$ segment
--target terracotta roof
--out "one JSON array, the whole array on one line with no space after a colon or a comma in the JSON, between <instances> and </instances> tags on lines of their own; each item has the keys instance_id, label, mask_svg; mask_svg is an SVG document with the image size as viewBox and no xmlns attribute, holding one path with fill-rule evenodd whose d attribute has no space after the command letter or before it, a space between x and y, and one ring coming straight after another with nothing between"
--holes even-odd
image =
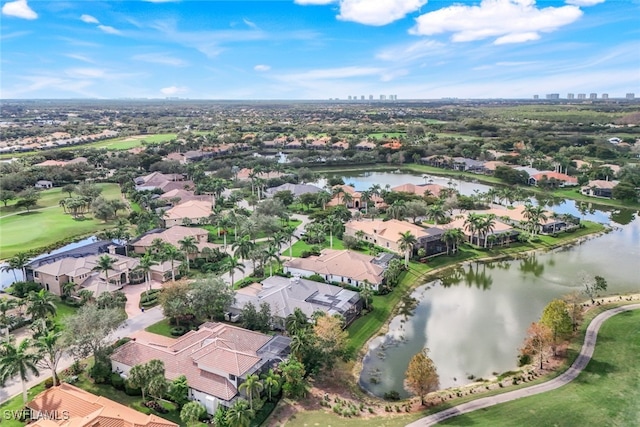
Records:
<instances>
[{"instance_id":1,"label":"terracotta roof","mask_svg":"<svg viewBox=\"0 0 640 427\"><path fill-rule=\"evenodd\" d=\"M281 177L286 175L276 171L272 171L270 172L263 172L258 174L258 177L262 179L272 179ZM237 175L237 179L242 180L249 180L250 176L254 169L244 168L239 171Z\"/></svg>"},{"instance_id":2,"label":"terracotta roof","mask_svg":"<svg viewBox=\"0 0 640 427\"><path fill-rule=\"evenodd\" d=\"M572 183L578 183L578 178L570 176L562 173L550 171L544 171L536 174L531 175L531 177L539 181L545 176L549 179L554 178L561 181Z\"/></svg>"},{"instance_id":3,"label":"terracotta roof","mask_svg":"<svg viewBox=\"0 0 640 427\"><path fill-rule=\"evenodd\" d=\"M56 276L66 275L74 277L78 275L91 273L98 264L98 260L102 255L90 255L78 258L73 257L69 257L58 260L51 263L41 265L33 270L41 273ZM115 259L114 269L108 271L109 278L123 271L133 269L140 263L137 259L115 254L108 254L109 257ZM99 274L102 278L105 274L101 272Z\"/></svg>"},{"instance_id":4,"label":"terracotta roof","mask_svg":"<svg viewBox=\"0 0 640 427\"><path fill-rule=\"evenodd\" d=\"M111 359L131 367L155 359L163 360L165 366L166 378L173 379L184 374L187 378L190 387L225 400L231 400L237 393L236 387L223 376L210 372L215 371L238 376L242 376L261 361L258 351L273 338L267 335L224 324L207 322L197 331L192 331L165 346L146 342L131 341L120 347L112 354Z\"/></svg>"},{"instance_id":5,"label":"terracotta roof","mask_svg":"<svg viewBox=\"0 0 640 427\"><path fill-rule=\"evenodd\" d=\"M442 189L446 187L436 184L418 185L410 183L390 188L392 191L401 192L405 192L414 194L422 196L428 191L434 196L438 197Z\"/></svg>"},{"instance_id":6,"label":"terracotta roof","mask_svg":"<svg viewBox=\"0 0 640 427\"><path fill-rule=\"evenodd\" d=\"M65 166L67 163L67 161L47 160L46 161L36 164L32 166L39 167L48 167Z\"/></svg>"},{"instance_id":7,"label":"terracotta roof","mask_svg":"<svg viewBox=\"0 0 640 427\"><path fill-rule=\"evenodd\" d=\"M178 220L186 218L193 220L197 220L200 218L207 218L212 213L213 205L210 201L205 201L191 200L175 206L167 210L165 215L165 219L174 220Z\"/></svg>"},{"instance_id":8,"label":"terracotta roof","mask_svg":"<svg viewBox=\"0 0 640 427\"><path fill-rule=\"evenodd\" d=\"M378 284L382 283L384 270L381 266L371 263L375 257L348 250L340 250L324 249L319 256L311 256L307 258L295 258L286 262L285 267L312 271L321 275L331 275L347 277L360 281L367 280L373 284Z\"/></svg>"},{"instance_id":9,"label":"terracotta roof","mask_svg":"<svg viewBox=\"0 0 640 427\"><path fill-rule=\"evenodd\" d=\"M504 162L500 161L488 161L484 163L484 168L488 170L495 171L498 166L506 166L506 164Z\"/></svg>"},{"instance_id":10,"label":"terracotta roof","mask_svg":"<svg viewBox=\"0 0 640 427\"><path fill-rule=\"evenodd\" d=\"M177 189L173 189L166 192L159 196L159 199L165 200L169 200L173 198L179 198L180 200L178 204L191 200L210 201L212 196L206 195L195 195L194 191L186 190L183 188L179 188Z\"/></svg>"},{"instance_id":11,"label":"terracotta roof","mask_svg":"<svg viewBox=\"0 0 640 427\"><path fill-rule=\"evenodd\" d=\"M47 389L34 398L27 406L32 410L52 413L56 411L61 415L64 410L69 419L56 422L49 420L43 420L29 425L43 427L51 426L96 427L177 427L179 425L154 415L147 415L102 396L98 396L66 383L62 383L61 385Z\"/></svg>"},{"instance_id":12,"label":"terracotta roof","mask_svg":"<svg viewBox=\"0 0 640 427\"><path fill-rule=\"evenodd\" d=\"M465 228L465 222L466 218L457 218L448 224L441 226L445 229L454 229L458 228L462 230L466 236L470 236L470 234ZM514 228L496 218L493 232L488 234L497 234L505 232L512 231Z\"/></svg>"},{"instance_id":13,"label":"terracotta roof","mask_svg":"<svg viewBox=\"0 0 640 427\"><path fill-rule=\"evenodd\" d=\"M167 243L172 244L173 246L180 247L178 242L186 237L193 237L197 240L203 239L206 242L208 236L208 232L206 229L195 227L186 227L181 225L178 225L162 230L155 230L145 234L136 240L132 241L130 244L135 247L150 247L155 239L160 239Z\"/></svg>"},{"instance_id":14,"label":"terracotta roof","mask_svg":"<svg viewBox=\"0 0 640 427\"><path fill-rule=\"evenodd\" d=\"M618 181L594 180L592 180L588 182L588 184L584 187L590 188L609 189L613 189L620 182Z\"/></svg>"},{"instance_id":15,"label":"terracotta roof","mask_svg":"<svg viewBox=\"0 0 640 427\"><path fill-rule=\"evenodd\" d=\"M377 220L350 221L345 224L345 229L351 229L356 231L360 230L369 235L378 235L395 242L400 238L401 233L409 231L418 239L432 235L424 228L406 221L401 221L392 219L387 221Z\"/></svg>"}]
</instances>

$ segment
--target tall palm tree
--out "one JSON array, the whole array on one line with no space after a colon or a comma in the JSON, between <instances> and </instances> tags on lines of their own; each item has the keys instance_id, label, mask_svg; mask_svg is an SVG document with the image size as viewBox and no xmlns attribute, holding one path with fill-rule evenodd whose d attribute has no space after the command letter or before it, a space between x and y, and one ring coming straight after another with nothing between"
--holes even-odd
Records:
<instances>
[{"instance_id":1,"label":"tall palm tree","mask_svg":"<svg viewBox=\"0 0 640 427\"><path fill-rule=\"evenodd\" d=\"M442 203L437 203L430 206L427 211L427 218L432 221L437 225L445 221L447 217L446 212Z\"/></svg>"},{"instance_id":2,"label":"tall palm tree","mask_svg":"<svg viewBox=\"0 0 640 427\"><path fill-rule=\"evenodd\" d=\"M317 193L317 203L321 205L323 210L326 210L326 204L330 201L332 200L332 196L329 192L325 191L320 191L322 192Z\"/></svg>"},{"instance_id":3,"label":"tall palm tree","mask_svg":"<svg viewBox=\"0 0 640 427\"><path fill-rule=\"evenodd\" d=\"M309 320L305 313L299 308L295 308L293 313L288 315L285 320L285 328L287 332L290 336L297 335L301 331L305 329L309 326Z\"/></svg>"},{"instance_id":4,"label":"tall palm tree","mask_svg":"<svg viewBox=\"0 0 640 427\"><path fill-rule=\"evenodd\" d=\"M364 308L367 309L369 308L372 300L373 295L372 286L370 282L366 279L365 279L362 284L362 288L360 292L360 296L362 299L364 304Z\"/></svg>"},{"instance_id":5,"label":"tall palm tree","mask_svg":"<svg viewBox=\"0 0 640 427\"><path fill-rule=\"evenodd\" d=\"M330 248L333 249L333 236L334 232L338 232L342 225L342 223L336 216L332 215L331 215L325 220L324 224L326 227L330 234Z\"/></svg>"},{"instance_id":6,"label":"tall palm tree","mask_svg":"<svg viewBox=\"0 0 640 427\"><path fill-rule=\"evenodd\" d=\"M400 237L397 242L399 246L399 249L405 253L405 268L408 268L409 259L411 254L413 251L414 246L417 242L416 237L409 231L405 231L407 232L400 233Z\"/></svg>"},{"instance_id":7,"label":"tall palm tree","mask_svg":"<svg viewBox=\"0 0 640 427\"><path fill-rule=\"evenodd\" d=\"M166 243L163 249L163 258L171 262L171 266L172 282L175 282L175 272L174 265L175 261L181 259L183 256L180 250L171 244Z\"/></svg>"},{"instance_id":8,"label":"tall palm tree","mask_svg":"<svg viewBox=\"0 0 640 427\"><path fill-rule=\"evenodd\" d=\"M490 214L483 217L479 225L479 232L483 235L484 239L484 246L486 249L487 245L488 235L494 231L496 222L496 217L494 214Z\"/></svg>"},{"instance_id":9,"label":"tall palm tree","mask_svg":"<svg viewBox=\"0 0 640 427\"><path fill-rule=\"evenodd\" d=\"M537 234L541 226L542 222L547 220L548 218L543 207L539 205L535 206L530 203L526 204L523 212L523 216L527 219L530 226L530 232L535 235Z\"/></svg>"},{"instance_id":10,"label":"tall palm tree","mask_svg":"<svg viewBox=\"0 0 640 427\"><path fill-rule=\"evenodd\" d=\"M288 226L290 227L284 227L280 232L281 236L288 242L289 248L289 257L292 258L293 239L295 236L295 229L296 228Z\"/></svg>"},{"instance_id":11,"label":"tall palm tree","mask_svg":"<svg viewBox=\"0 0 640 427\"><path fill-rule=\"evenodd\" d=\"M245 235L240 240L233 242L232 249L234 250L234 254L237 258L244 259L248 259L250 254L255 248L255 243L251 241L249 236Z\"/></svg>"},{"instance_id":12,"label":"tall palm tree","mask_svg":"<svg viewBox=\"0 0 640 427\"><path fill-rule=\"evenodd\" d=\"M250 423L254 416L254 412L247 401L243 399L239 399L225 412L225 420L228 425L236 427L249 427Z\"/></svg>"},{"instance_id":13,"label":"tall palm tree","mask_svg":"<svg viewBox=\"0 0 640 427\"><path fill-rule=\"evenodd\" d=\"M353 197L351 193L344 191L342 194L342 201L346 206L347 208L353 201Z\"/></svg>"},{"instance_id":14,"label":"tall palm tree","mask_svg":"<svg viewBox=\"0 0 640 427\"><path fill-rule=\"evenodd\" d=\"M177 242L180 246L180 250L182 250L185 255L185 259L187 264L187 271L189 271L190 258L189 257L190 254L198 254L198 248L196 239L192 236L187 236Z\"/></svg>"},{"instance_id":15,"label":"tall palm tree","mask_svg":"<svg viewBox=\"0 0 640 427\"><path fill-rule=\"evenodd\" d=\"M31 291L27 298L28 303L27 307L26 314L30 315L33 320L46 318L49 316L53 317L56 314L57 308L54 302L54 295L44 289L40 289L39 292Z\"/></svg>"},{"instance_id":16,"label":"tall palm tree","mask_svg":"<svg viewBox=\"0 0 640 427\"><path fill-rule=\"evenodd\" d=\"M104 280L107 286L109 282L108 275L109 270L112 270L114 265L117 260L109 256L106 254L99 257L96 266L92 269L101 272L104 274ZM99 288L98 288L96 293L96 297L100 295ZM108 285L107 288L108 290Z\"/></svg>"},{"instance_id":17,"label":"tall palm tree","mask_svg":"<svg viewBox=\"0 0 640 427\"><path fill-rule=\"evenodd\" d=\"M6 338L9 339L9 318L7 314L9 310L11 310L17 307L16 300L7 298L8 297L2 297L0 300L0 328L6 328Z\"/></svg>"},{"instance_id":18,"label":"tall palm tree","mask_svg":"<svg viewBox=\"0 0 640 427\"><path fill-rule=\"evenodd\" d=\"M149 291L151 290L150 279L150 275L151 267L158 264L156 261L154 261L150 254L146 253L142 258L141 256L137 269L143 272L145 280L145 285Z\"/></svg>"},{"instance_id":19,"label":"tall palm tree","mask_svg":"<svg viewBox=\"0 0 640 427\"><path fill-rule=\"evenodd\" d=\"M457 250L457 246L464 241L464 234L462 230L458 228L453 229L448 229L443 233L442 238L447 248L447 254L449 254L449 248L451 247L454 254Z\"/></svg>"},{"instance_id":20,"label":"tall palm tree","mask_svg":"<svg viewBox=\"0 0 640 427\"><path fill-rule=\"evenodd\" d=\"M40 373L36 365L40 357L32 348L32 340L27 338L16 345L10 341L2 342L0 349L0 384L4 386L7 380L11 379L17 375L20 379L22 384L22 389L23 403L26 404L28 400L26 382L30 373L37 377Z\"/></svg>"},{"instance_id":21,"label":"tall palm tree","mask_svg":"<svg viewBox=\"0 0 640 427\"><path fill-rule=\"evenodd\" d=\"M475 234L480 232L480 229L482 220L482 216L478 214L474 213L469 213L464 223L465 230L469 232L471 236L470 243L473 244L473 240L475 236ZM479 233L477 243L479 246Z\"/></svg>"},{"instance_id":22,"label":"tall palm tree","mask_svg":"<svg viewBox=\"0 0 640 427\"><path fill-rule=\"evenodd\" d=\"M372 201L372 195L370 190L365 190L361 192L361 204L364 204L365 210L365 215L368 214L369 203Z\"/></svg>"},{"instance_id":23,"label":"tall palm tree","mask_svg":"<svg viewBox=\"0 0 640 427\"><path fill-rule=\"evenodd\" d=\"M260 397L260 393L264 390L264 385L256 373L248 376L244 382L238 387L238 390L244 392L247 396L249 400L249 408L253 411L253 399L257 397L258 398Z\"/></svg>"},{"instance_id":24,"label":"tall palm tree","mask_svg":"<svg viewBox=\"0 0 640 427\"><path fill-rule=\"evenodd\" d=\"M272 401L273 394L277 394L281 386L281 376L273 371L273 369L269 369L269 371L265 374L263 376L264 389L266 390L267 396L268 401Z\"/></svg>"},{"instance_id":25,"label":"tall palm tree","mask_svg":"<svg viewBox=\"0 0 640 427\"><path fill-rule=\"evenodd\" d=\"M64 353L65 348L63 344L62 333L59 331L48 329L36 339L35 346L38 351L43 365L52 371L53 385L55 387L58 381L57 370L58 365Z\"/></svg>"},{"instance_id":26,"label":"tall palm tree","mask_svg":"<svg viewBox=\"0 0 640 427\"><path fill-rule=\"evenodd\" d=\"M239 261L237 257L230 256L226 259L225 263L225 267L229 272L231 280L231 287L233 290L234 284L234 273L237 271L244 273L244 264Z\"/></svg>"},{"instance_id":27,"label":"tall palm tree","mask_svg":"<svg viewBox=\"0 0 640 427\"><path fill-rule=\"evenodd\" d=\"M223 234L223 250L226 251L227 245L227 227L229 227L233 225L228 215L222 215L218 223L219 230L220 232L220 228L222 228Z\"/></svg>"},{"instance_id":28,"label":"tall palm tree","mask_svg":"<svg viewBox=\"0 0 640 427\"><path fill-rule=\"evenodd\" d=\"M278 268L280 265L280 252L278 246L273 245L269 245L264 254L264 262L269 263L269 267L270 273L269 277L273 277L273 262L277 262Z\"/></svg>"},{"instance_id":29,"label":"tall palm tree","mask_svg":"<svg viewBox=\"0 0 640 427\"><path fill-rule=\"evenodd\" d=\"M387 212L390 217L397 220L402 220L404 219L406 208L405 210L404 202L400 201L395 201L392 205L388 207Z\"/></svg>"},{"instance_id":30,"label":"tall palm tree","mask_svg":"<svg viewBox=\"0 0 640 427\"><path fill-rule=\"evenodd\" d=\"M26 281L26 273L25 269L26 265L31 261L30 257L25 253L18 253L10 258L7 262L7 266L3 267L3 271L14 270L14 277L17 282L17 279L15 274L15 270L21 270L23 276L23 280Z\"/></svg>"}]
</instances>

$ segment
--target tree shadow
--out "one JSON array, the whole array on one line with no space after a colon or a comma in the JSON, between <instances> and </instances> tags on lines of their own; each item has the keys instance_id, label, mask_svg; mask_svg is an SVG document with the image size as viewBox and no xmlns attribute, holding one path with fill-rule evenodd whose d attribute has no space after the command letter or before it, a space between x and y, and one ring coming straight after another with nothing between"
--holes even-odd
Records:
<instances>
[{"instance_id":1,"label":"tree shadow","mask_svg":"<svg viewBox=\"0 0 640 427\"><path fill-rule=\"evenodd\" d=\"M39 211L30 211L28 212L22 212L15 215L20 216L28 216L40 214L42 213Z\"/></svg>"},{"instance_id":2,"label":"tree shadow","mask_svg":"<svg viewBox=\"0 0 640 427\"><path fill-rule=\"evenodd\" d=\"M620 370L616 366L608 362L602 361L596 359L592 359L587 366L584 371L585 372L590 374L603 375L609 375L614 373ZM586 377L578 376L575 381L587 383L591 381L588 376Z\"/></svg>"}]
</instances>

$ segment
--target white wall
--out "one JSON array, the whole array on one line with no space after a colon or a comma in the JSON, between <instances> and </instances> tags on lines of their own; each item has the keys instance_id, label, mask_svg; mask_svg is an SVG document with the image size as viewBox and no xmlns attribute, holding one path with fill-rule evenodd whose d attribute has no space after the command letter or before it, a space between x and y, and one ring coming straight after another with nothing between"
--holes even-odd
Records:
<instances>
[{"instance_id":1,"label":"white wall","mask_svg":"<svg viewBox=\"0 0 640 427\"><path fill-rule=\"evenodd\" d=\"M190 400L197 401L203 405L206 409L208 414L214 415L220 403L218 399L205 393L190 388L189 392L189 396Z\"/></svg>"}]
</instances>

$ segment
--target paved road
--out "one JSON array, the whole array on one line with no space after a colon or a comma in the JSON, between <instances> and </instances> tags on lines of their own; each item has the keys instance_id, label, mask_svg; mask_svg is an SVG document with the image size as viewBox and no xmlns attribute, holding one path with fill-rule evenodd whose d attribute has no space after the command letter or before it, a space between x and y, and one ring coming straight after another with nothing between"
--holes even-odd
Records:
<instances>
[{"instance_id":1,"label":"paved road","mask_svg":"<svg viewBox=\"0 0 640 427\"><path fill-rule=\"evenodd\" d=\"M115 341L120 338L128 336L149 326L160 321L164 318L161 306L157 306L129 319L117 330L113 332L109 338L109 341ZM0 390L0 404L13 397L22 393L22 386L20 380L14 379L8 381ZM39 377L30 376L27 384L27 388L33 387L52 375L51 371L47 369L41 369ZM58 372L70 367L74 360L69 356L65 356L59 363Z\"/></svg>"},{"instance_id":2,"label":"paved road","mask_svg":"<svg viewBox=\"0 0 640 427\"><path fill-rule=\"evenodd\" d=\"M585 340L579 355L570 368L561 375L546 382L498 395L483 398L459 405L423 418L408 425L407 427L424 427L431 426L450 418L463 414L521 398L538 394L553 390L563 386L575 379L589 363L595 348L598 332L603 322L621 312L640 309L640 304L633 304L605 311L594 318L589 325L586 332Z\"/></svg>"}]
</instances>

